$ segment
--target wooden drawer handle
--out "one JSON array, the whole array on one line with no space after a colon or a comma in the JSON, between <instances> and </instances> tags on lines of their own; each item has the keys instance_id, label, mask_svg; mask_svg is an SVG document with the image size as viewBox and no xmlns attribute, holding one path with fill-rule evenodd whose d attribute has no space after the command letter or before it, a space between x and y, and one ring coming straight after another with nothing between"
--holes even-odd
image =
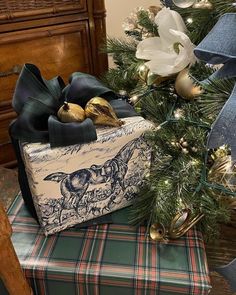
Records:
<instances>
[{"instance_id":1,"label":"wooden drawer handle","mask_svg":"<svg viewBox=\"0 0 236 295\"><path fill-rule=\"evenodd\" d=\"M0 72L0 77L5 77L16 74L17 75L21 72L22 66L23 65L15 65L9 70L4 72Z\"/></svg>"}]
</instances>

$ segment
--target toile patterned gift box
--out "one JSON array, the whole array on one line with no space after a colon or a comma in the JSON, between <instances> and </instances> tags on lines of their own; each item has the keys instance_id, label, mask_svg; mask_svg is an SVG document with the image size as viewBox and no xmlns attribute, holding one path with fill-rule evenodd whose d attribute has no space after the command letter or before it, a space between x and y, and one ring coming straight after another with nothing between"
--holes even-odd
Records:
<instances>
[{"instance_id":1,"label":"toile patterned gift box","mask_svg":"<svg viewBox=\"0 0 236 295\"><path fill-rule=\"evenodd\" d=\"M127 224L128 208L123 209L112 213L113 223L88 227L87 229L78 229L76 226L46 238L38 223L29 215L21 196L17 196L8 213L13 229L12 240L22 267L35 295L65 295L69 294L92 295L142 295L146 294L173 295L181 294L198 295L208 294L211 288L202 234L194 228L188 231L186 235L177 240L171 240L166 243L156 243L145 236L146 227L133 227ZM5 295L5 293L0 290L0 295Z\"/></svg>"},{"instance_id":2,"label":"toile patterned gift box","mask_svg":"<svg viewBox=\"0 0 236 295\"><path fill-rule=\"evenodd\" d=\"M142 183L144 175L149 171L151 153L149 147L143 137L143 133L151 128L153 124L139 116L123 118L125 124L120 127L97 127L97 140L86 144L79 144L62 147L51 148L49 143L21 143L21 154L24 164L31 192L39 221L46 235L54 233L75 225L109 213L126 206L130 205L137 192L138 188Z\"/></svg>"}]
</instances>

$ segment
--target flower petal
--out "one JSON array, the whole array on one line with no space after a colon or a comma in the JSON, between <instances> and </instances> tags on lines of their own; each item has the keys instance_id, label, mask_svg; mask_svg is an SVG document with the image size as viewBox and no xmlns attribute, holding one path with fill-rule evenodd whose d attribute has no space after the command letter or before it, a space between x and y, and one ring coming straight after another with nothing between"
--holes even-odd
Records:
<instances>
[{"instance_id":1,"label":"flower petal","mask_svg":"<svg viewBox=\"0 0 236 295\"><path fill-rule=\"evenodd\" d=\"M169 10L171 9L169 8L164 7L161 11L158 12L155 18L155 22L158 26L158 31L161 38L162 39L167 41L172 37L170 33L170 29L171 29L182 32L186 32L187 30L186 26L180 14L173 10Z\"/></svg>"},{"instance_id":2,"label":"flower petal","mask_svg":"<svg viewBox=\"0 0 236 295\"><path fill-rule=\"evenodd\" d=\"M136 57L140 59L143 59L150 60L156 57L154 56L160 51L162 51L162 45L161 41L159 37L152 37L145 39L137 44Z\"/></svg>"}]
</instances>

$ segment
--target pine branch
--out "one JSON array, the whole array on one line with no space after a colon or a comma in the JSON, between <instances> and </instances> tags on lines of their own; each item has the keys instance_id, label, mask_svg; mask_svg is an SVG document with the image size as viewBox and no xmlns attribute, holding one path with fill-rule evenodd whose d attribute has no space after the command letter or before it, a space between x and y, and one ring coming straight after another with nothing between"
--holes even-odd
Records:
<instances>
[{"instance_id":1,"label":"pine branch","mask_svg":"<svg viewBox=\"0 0 236 295\"><path fill-rule=\"evenodd\" d=\"M224 14L227 13L235 13L236 11L235 1L233 0L224 0L226 1L218 0L214 0L212 1L216 14L216 18L218 18Z\"/></svg>"},{"instance_id":2,"label":"pine branch","mask_svg":"<svg viewBox=\"0 0 236 295\"><path fill-rule=\"evenodd\" d=\"M213 9L198 9L191 7L183 9L176 7L173 8L180 13L184 20L187 25L189 32L189 36L192 42L196 45L200 43L202 39L206 36L216 23L221 15L232 12L236 12L236 7L232 4L236 1L232 0L224 0L226 1L218 0L210 0L213 6ZM187 20L191 20L190 22Z\"/></svg>"},{"instance_id":3,"label":"pine branch","mask_svg":"<svg viewBox=\"0 0 236 295\"><path fill-rule=\"evenodd\" d=\"M142 28L146 29L147 32L155 36L159 36L157 24L156 26L155 22L150 19L148 11L143 10L139 10L137 14L138 19L138 23Z\"/></svg>"},{"instance_id":4,"label":"pine branch","mask_svg":"<svg viewBox=\"0 0 236 295\"><path fill-rule=\"evenodd\" d=\"M126 70L128 69L122 68L113 68L115 69L110 69L102 78L103 83L105 84L116 92L118 93L120 89L121 90L126 90L129 94L135 88L138 83L138 80L136 75L131 71Z\"/></svg>"},{"instance_id":5,"label":"pine branch","mask_svg":"<svg viewBox=\"0 0 236 295\"><path fill-rule=\"evenodd\" d=\"M127 39L112 38L108 37L106 46L107 47L103 49L109 54L109 53L114 54L118 53L123 54L127 54L134 55L136 51L137 43L137 42L131 39L127 40Z\"/></svg>"},{"instance_id":6,"label":"pine branch","mask_svg":"<svg viewBox=\"0 0 236 295\"><path fill-rule=\"evenodd\" d=\"M208 83L200 83L200 84L204 91L204 93L199 97L198 101L200 108L201 111L207 119L213 122L213 121L219 113L222 108L227 100L228 100L235 84L235 79L223 79L221 80L211 80L210 79Z\"/></svg>"},{"instance_id":7,"label":"pine branch","mask_svg":"<svg viewBox=\"0 0 236 295\"><path fill-rule=\"evenodd\" d=\"M207 66L205 62L199 61L197 62L191 66L189 71L190 73L190 77L191 75L194 80L202 81L208 78L216 71L213 67Z\"/></svg>"}]
</instances>

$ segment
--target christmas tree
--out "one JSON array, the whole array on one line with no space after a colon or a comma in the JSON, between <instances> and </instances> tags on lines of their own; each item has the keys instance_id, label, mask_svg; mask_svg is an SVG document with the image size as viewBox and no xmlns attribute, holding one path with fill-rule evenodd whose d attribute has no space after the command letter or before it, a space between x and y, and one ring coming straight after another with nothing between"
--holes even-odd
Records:
<instances>
[{"instance_id":1,"label":"christmas tree","mask_svg":"<svg viewBox=\"0 0 236 295\"><path fill-rule=\"evenodd\" d=\"M108 38L106 51L113 55L116 67L109 70L104 78L105 83L130 101L143 116L155 123L154 130L145 135L152 148L153 156L150 173L146 178L132 210L131 221L137 224L146 221L149 228L153 228L160 234L152 238L163 239L167 228L171 232L170 237L177 237L197 222L209 240L218 234L218 222L228 222L232 209L235 205L236 181L234 163L231 158L231 147L226 140L220 147L212 149L206 144L214 122L232 93L235 83L235 75L225 75L220 77L216 74L219 67L208 64L197 59L194 54L194 48L206 37L222 16L228 13L236 12L236 3L232 0L175 0L163 1L161 6L152 6L148 9L138 8L124 21L123 25L127 38L123 39ZM175 223L180 226L175 231ZM233 36L236 31L232 30Z\"/></svg>"}]
</instances>

